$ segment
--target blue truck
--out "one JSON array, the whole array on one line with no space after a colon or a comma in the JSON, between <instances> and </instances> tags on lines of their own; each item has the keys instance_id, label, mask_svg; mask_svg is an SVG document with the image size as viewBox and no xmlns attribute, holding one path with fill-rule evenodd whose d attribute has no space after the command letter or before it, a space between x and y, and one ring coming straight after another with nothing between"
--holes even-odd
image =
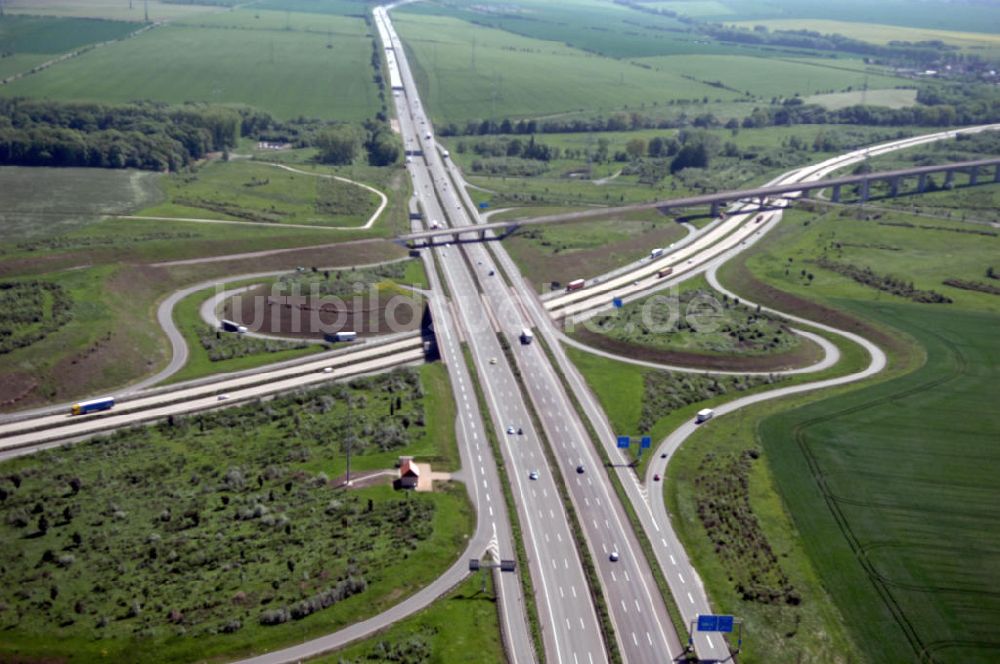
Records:
<instances>
[{"instance_id":1,"label":"blue truck","mask_svg":"<svg viewBox=\"0 0 1000 664\"><path fill-rule=\"evenodd\" d=\"M71 415L82 415L112 409L115 404L115 399L111 397L100 398L73 404L71 408Z\"/></svg>"}]
</instances>

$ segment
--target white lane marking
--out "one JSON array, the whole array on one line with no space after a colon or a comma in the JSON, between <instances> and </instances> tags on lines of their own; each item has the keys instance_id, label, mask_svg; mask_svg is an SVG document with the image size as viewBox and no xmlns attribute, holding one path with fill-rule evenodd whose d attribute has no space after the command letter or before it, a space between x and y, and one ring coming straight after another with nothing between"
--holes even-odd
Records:
<instances>
[{"instance_id":1,"label":"white lane marking","mask_svg":"<svg viewBox=\"0 0 1000 664\"><path fill-rule=\"evenodd\" d=\"M493 509L491 505L489 506L488 507L490 516L493 516Z\"/></svg>"},{"instance_id":2,"label":"white lane marking","mask_svg":"<svg viewBox=\"0 0 1000 664\"><path fill-rule=\"evenodd\" d=\"M637 612L640 613L642 612L642 609L637 599L634 600L635 603Z\"/></svg>"},{"instance_id":3,"label":"white lane marking","mask_svg":"<svg viewBox=\"0 0 1000 664\"><path fill-rule=\"evenodd\" d=\"M638 646L638 641L635 632L632 632L631 635L635 646Z\"/></svg>"},{"instance_id":4,"label":"white lane marking","mask_svg":"<svg viewBox=\"0 0 1000 664\"><path fill-rule=\"evenodd\" d=\"M627 571L624 571L624 574L626 582L630 582L630 577Z\"/></svg>"},{"instance_id":5,"label":"white lane marking","mask_svg":"<svg viewBox=\"0 0 1000 664\"><path fill-rule=\"evenodd\" d=\"M621 605L624 612L627 613L628 611L627 607L624 601L625 600L621 600Z\"/></svg>"},{"instance_id":6,"label":"white lane marking","mask_svg":"<svg viewBox=\"0 0 1000 664\"><path fill-rule=\"evenodd\" d=\"M568 559L564 558L564 569L568 569L569 567L568 563Z\"/></svg>"},{"instance_id":7,"label":"white lane marking","mask_svg":"<svg viewBox=\"0 0 1000 664\"><path fill-rule=\"evenodd\" d=\"M491 502L491 496L488 492L486 495L486 497L488 502Z\"/></svg>"},{"instance_id":8,"label":"white lane marking","mask_svg":"<svg viewBox=\"0 0 1000 664\"><path fill-rule=\"evenodd\" d=\"M670 558L672 564L676 566L677 565L676 560L675 560L673 555L671 554L669 554L669 558Z\"/></svg>"},{"instance_id":9,"label":"white lane marking","mask_svg":"<svg viewBox=\"0 0 1000 664\"><path fill-rule=\"evenodd\" d=\"M684 578L681 573L678 572L677 576L682 584L686 583Z\"/></svg>"},{"instance_id":10,"label":"white lane marking","mask_svg":"<svg viewBox=\"0 0 1000 664\"><path fill-rule=\"evenodd\" d=\"M614 571L611 571L611 574L613 581L617 582L617 579Z\"/></svg>"},{"instance_id":11,"label":"white lane marking","mask_svg":"<svg viewBox=\"0 0 1000 664\"><path fill-rule=\"evenodd\" d=\"M565 597L564 592L562 587L560 586L558 589L560 594L560 598L564 598Z\"/></svg>"},{"instance_id":12,"label":"white lane marking","mask_svg":"<svg viewBox=\"0 0 1000 664\"><path fill-rule=\"evenodd\" d=\"M561 535L560 533L556 533L557 539L561 544L562 541Z\"/></svg>"},{"instance_id":13,"label":"white lane marking","mask_svg":"<svg viewBox=\"0 0 1000 664\"><path fill-rule=\"evenodd\" d=\"M689 598L690 603L694 604L694 600L690 592L688 592L687 594L688 600Z\"/></svg>"},{"instance_id":14,"label":"white lane marking","mask_svg":"<svg viewBox=\"0 0 1000 664\"><path fill-rule=\"evenodd\" d=\"M571 591L574 598L578 597L575 589L575 586L571 586Z\"/></svg>"},{"instance_id":15,"label":"white lane marking","mask_svg":"<svg viewBox=\"0 0 1000 664\"><path fill-rule=\"evenodd\" d=\"M651 636L649 632L646 632L647 639L650 646L654 645L653 644L653 642Z\"/></svg>"}]
</instances>

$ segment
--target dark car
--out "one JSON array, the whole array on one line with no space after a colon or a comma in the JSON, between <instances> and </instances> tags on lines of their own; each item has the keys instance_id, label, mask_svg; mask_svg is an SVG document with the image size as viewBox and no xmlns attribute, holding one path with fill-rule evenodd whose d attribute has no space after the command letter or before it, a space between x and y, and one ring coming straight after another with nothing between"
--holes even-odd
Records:
<instances>
[{"instance_id":1,"label":"dark car","mask_svg":"<svg viewBox=\"0 0 1000 664\"><path fill-rule=\"evenodd\" d=\"M584 466L582 465L578 465L576 469L576 472L581 474L584 473Z\"/></svg>"}]
</instances>

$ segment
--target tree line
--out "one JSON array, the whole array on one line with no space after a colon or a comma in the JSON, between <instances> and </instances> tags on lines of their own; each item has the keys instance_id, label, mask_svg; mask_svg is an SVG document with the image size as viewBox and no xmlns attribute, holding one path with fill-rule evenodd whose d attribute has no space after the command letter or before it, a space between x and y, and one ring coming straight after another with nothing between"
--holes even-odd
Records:
<instances>
[{"instance_id":1,"label":"tree line","mask_svg":"<svg viewBox=\"0 0 1000 664\"><path fill-rule=\"evenodd\" d=\"M0 164L32 166L135 168L150 170L178 170L208 153L232 148L240 135L254 130L261 117L253 113L242 116L239 109L204 105L169 106L150 102L116 105L19 99L0 99Z\"/></svg>"}]
</instances>

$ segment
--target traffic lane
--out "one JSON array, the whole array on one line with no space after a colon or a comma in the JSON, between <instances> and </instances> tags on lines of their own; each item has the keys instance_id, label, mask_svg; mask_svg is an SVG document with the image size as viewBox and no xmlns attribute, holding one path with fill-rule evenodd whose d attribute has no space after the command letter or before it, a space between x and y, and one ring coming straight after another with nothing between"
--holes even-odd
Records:
<instances>
[{"instance_id":1,"label":"traffic lane","mask_svg":"<svg viewBox=\"0 0 1000 664\"><path fill-rule=\"evenodd\" d=\"M542 634L549 637L547 646L557 655L557 659L574 654L585 657L586 661L607 661L603 646L600 641L595 612L588 602L581 602L575 597L586 585L579 563L570 566L570 561L576 554L564 515L560 516L552 505L540 505L537 491L534 495L526 491L527 471L525 465L537 459L540 465L544 464L539 448L532 448L530 440L537 442L509 367L504 364L489 365L489 357L501 357L502 353L492 329L483 324L474 325L465 320L466 330L489 403L498 420L497 435L509 464L522 518L535 556L532 560L534 575L541 587L540 601L549 617L551 628ZM453 293L474 293L475 289L457 251L445 252L442 262ZM520 456L512 447L503 422L520 421L518 426L526 431L523 441L519 439ZM468 305L458 307L463 317L467 317L468 309L482 306L478 297L467 297ZM476 320L487 321L484 311Z\"/></svg>"}]
</instances>

